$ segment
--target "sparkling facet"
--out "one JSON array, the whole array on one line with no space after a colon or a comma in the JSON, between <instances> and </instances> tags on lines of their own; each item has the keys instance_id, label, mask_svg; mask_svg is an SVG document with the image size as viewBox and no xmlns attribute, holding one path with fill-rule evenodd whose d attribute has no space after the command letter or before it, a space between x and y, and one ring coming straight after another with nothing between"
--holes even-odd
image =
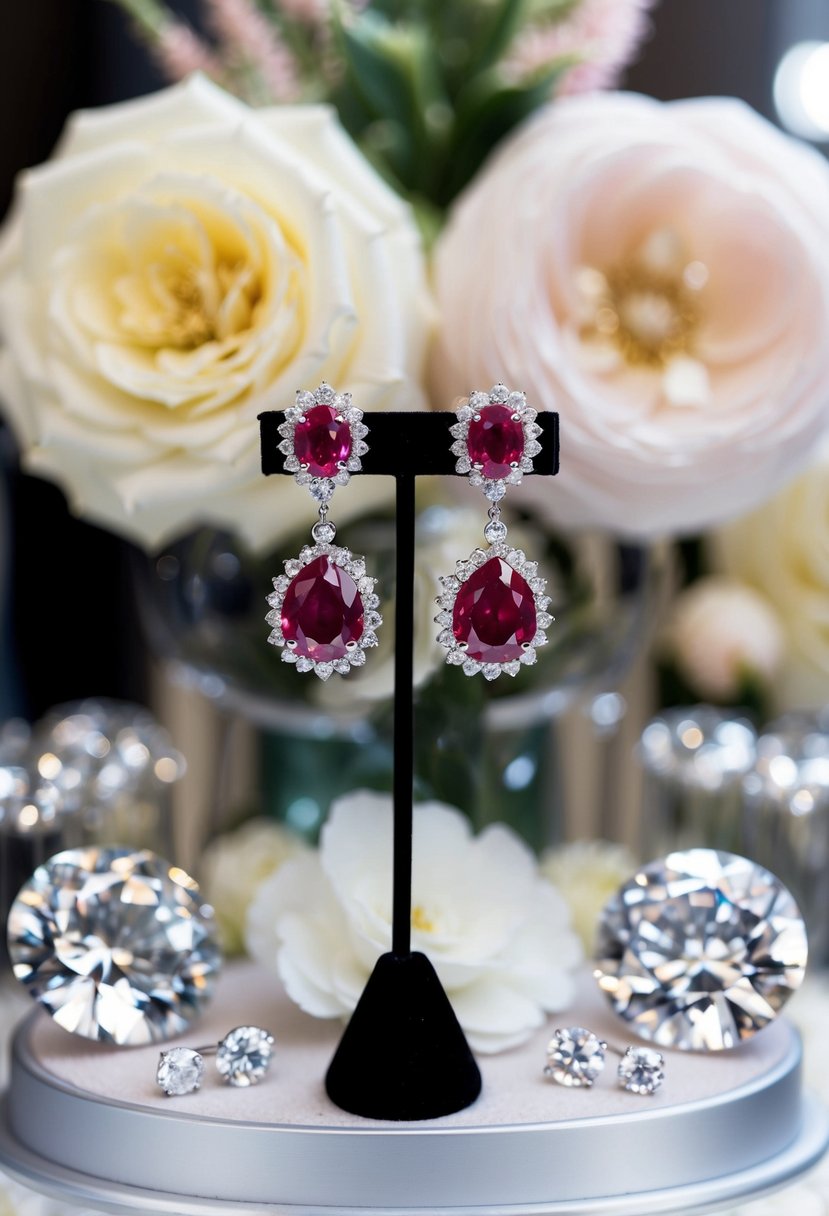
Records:
<instances>
[{"instance_id":1,"label":"sparkling facet","mask_svg":"<svg viewBox=\"0 0 829 1216\"><path fill-rule=\"evenodd\" d=\"M807 955L805 927L793 897L771 872L740 856L709 849L696 849L672 854L649 865L633 876L605 906L600 920L596 978L615 1011L643 1037L659 1044L695 1050L718 1050L732 1047L767 1025L803 980Z\"/></svg>"},{"instance_id":2,"label":"sparkling facet","mask_svg":"<svg viewBox=\"0 0 829 1216\"><path fill-rule=\"evenodd\" d=\"M234 1086L243 1087L255 1084L263 1077L269 1067L275 1041L268 1031L256 1026L240 1026L230 1031L218 1046L216 1060L218 1070L228 1083Z\"/></svg>"},{"instance_id":3,"label":"sparkling facet","mask_svg":"<svg viewBox=\"0 0 829 1216\"><path fill-rule=\"evenodd\" d=\"M476 570L459 588L453 611L453 634L457 643L466 645L466 657L482 663L504 663L519 658L523 652L523 643L531 643L536 633L536 611L533 594L526 580L502 558L494 557Z\"/></svg>"},{"instance_id":4,"label":"sparkling facet","mask_svg":"<svg viewBox=\"0 0 829 1216\"><path fill-rule=\"evenodd\" d=\"M346 462L351 452L352 440L349 424L341 417L338 421L337 411L332 405L316 405L304 413L304 420L297 423L294 435L294 453L302 465L307 465L309 474L318 478L331 478L336 472L340 462Z\"/></svg>"},{"instance_id":5,"label":"sparkling facet","mask_svg":"<svg viewBox=\"0 0 829 1216\"><path fill-rule=\"evenodd\" d=\"M156 1076L157 1085L169 1096L179 1096L193 1092L200 1087L204 1072L204 1060L198 1051L185 1047L175 1047L161 1053Z\"/></svg>"},{"instance_id":6,"label":"sparkling facet","mask_svg":"<svg viewBox=\"0 0 829 1216\"><path fill-rule=\"evenodd\" d=\"M90 847L64 851L37 868L11 907L8 922L9 952L15 975L62 1027L82 1036L121 1045L145 1044L168 1038L184 1031L208 1003L220 963L211 910L200 905L197 884L182 871L147 851Z\"/></svg>"},{"instance_id":7,"label":"sparkling facet","mask_svg":"<svg viewBox=\"0 0 829 1216\"><path fill-rule=\"evenodd\" d=\"M591 1087L604 1068L606 1046L596 1034L582 1027L571 1027L564 1029L556 1030L547 1050L548 1063L543 1072L559 1084L569 1087Z\"/></svg>"},{"instance_id":8,"label":"sparkling facet","mask_svg":"<svg viewBox=\"0 0 829 1216\"><path fill-rule=\"evenodd\" d=\"M512 463L519 463L524 453L524 436L521 421L513 419L513 412L505 405L494 404L483 407L470 422L467 438L467 447L470 460L476 465L480 465L483 476L488 479L499 480L509 476Z\"/></svg>"},{"instance_id":9,"label":"sparkling facet","mask_svg":"<svg viewBox=\"0 0 829 1216\"><path fill-rule=\"evenodd\" d=\"M617 1074L621 1085L629 1092L645 1095L654 1094L664 1082L664 1057L658 1052L649 1047L632 1046L627 1049L618 1066Z\"/></svg>"},{"instance_id":10,"label":"sparkling facet","mask_svg":"<svg viewBox=\"0 0 829 1216\"><path fill-rule=\"evenodd\" d=\"M306 565L293 579L283 600L281 620L283 635L287 641L296 642L293 653L321 663L330 663L346 656L348 643L360 641L364 630L364 605L355 581L346 571L323 555Z\"/></svg>"}]
</instances>

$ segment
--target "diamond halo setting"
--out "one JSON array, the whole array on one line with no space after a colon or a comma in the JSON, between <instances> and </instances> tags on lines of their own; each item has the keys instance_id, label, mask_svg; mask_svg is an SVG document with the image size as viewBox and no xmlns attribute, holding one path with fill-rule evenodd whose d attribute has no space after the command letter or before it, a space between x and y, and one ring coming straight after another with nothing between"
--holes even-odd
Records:
<instances>
[{"instance_id":1,"label":"diamond halo setting","mask_svg":"<svg viewBox=\"0 0 829 1216\"><path fill-rule=\"evenodd\" d=\"M805 926L793 896L769 870L737 855L710 849L694 849L675 853L646 866L621 887L604 908L600 919L595 977L612 1007L641 1037L658 1044L689 1050L715 1051L731 1048L754 1035L772 1020L804 979L807 951Z\"/></svg>"},{"instance_id":2,"label":"diamond halo setting","mask_svg":"<svg viewBox=\"0 0 829 1216\"><path fill-rule=\"evenodd\" d=\"M361 458L369 450L365 440L368 429L362 421L364 412L353 406L350 392L338 393L324 381L315 391L297 390L295 405L285 411L285 420L277 429L282 438L278 448L284 457L284 470L293 473L297 484L307 486L317 503L327 503L333 495L335 487L347 485L353 472L359 472L362 467Z\"/></svg>"},{"instance_id":3,"label":"diamond halo setting","mask_svg":"<svg viewBox=\"0 0 829 1216\"><path fill-rule=\"evenodd\" d=\"M486 549L476 548L467 560L458 561L454 575L439 577L443 590L436 602L440 610L434 621L442 627L437 639L446 652L446 661L451 665L460 666L468 677L481 672L487 680L495 680L503 673L515 677L523 666L533 666L537 660L536 648L547 643L546 628L554 621L548 610L551 600L545 595L546 581L538 574L538 563L528 560L523 552L501 539ZM520 582L507 596L502 594L514 619L509 621L505 639L516 652L506 660L490 661L485 657L486 643L474 655L470 654L470 634L475 627L467 608L482 616L485 628L495 624L495 618L504 615L494 603L491 608L485 603L488 588L474 586L493 559L499 559L498 584L503 583L505 572L512 583L512 572ZM520 598L523 611L517 607ZM464 591L469 586L471 594Z\"/></svg>"},{"instance_id":4,"label":"diamond halo setting","mask_svg":"<svg viewBox=\"0 0 829 1216\"><path fill-rule=\"evenodd\" d=\"M482 488L489 501L496 502L505 494L505 485L520 485L524 474L533 471L533 458L543 450L537 440L542 431L536 421L538 412L527 405L525 393L512 391L500 383L493 386L489 392L474 391L456 412L457 422L449 429L454 441L450 451L457 457L455 472L468 475L469 484ZM481 431L489 416L491 424L489 443Z\"/></svg>"},{"instance_id":5,"label":"diamond halo setting","mask_svg":"<svg viewBox=\"0 0 829 1216\"><path fill-rule=\"evenodd\" d=\"M267 641L282 649L282 661L293 664L299 672L312 672L325 682L334 672L345 676L351 669L365 665L367 650L378 645L377 630L382 624L378 597L375 593L377 579L367 574L364 557L354 554L347 548L325 541L303 548L298 557L284 562L285 574L273 579L274 591L266 598L270 609L265 619L272 629ZM308 576L309 587L305 591L305 599L295 591L304 573ZM333 524L317 524L317 532L333 537ZM335 579L339 588L332 588ZM289 595L293 597L286 606Z\"/></svg>"}]
</instances>

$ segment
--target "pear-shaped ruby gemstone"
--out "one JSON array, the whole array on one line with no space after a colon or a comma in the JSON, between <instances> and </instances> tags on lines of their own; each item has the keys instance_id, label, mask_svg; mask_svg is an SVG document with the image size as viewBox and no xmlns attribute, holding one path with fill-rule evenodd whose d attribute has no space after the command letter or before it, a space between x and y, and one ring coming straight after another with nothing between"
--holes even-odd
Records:
<instances>
[{"instance_id":1,"label":"pear-shaped ruby gemstone","mask_svg":"<svg viewBox=\"0 0 829 1216\"><path fill-rule=\"evenodd\" d=\"M453 632L457 643L466 643L466 653L468 657L482 663L505 663L520 658L523 652L523 644L532 642L537 630L537 618L533 593L526 580L502 558L494 557L474 572L458 589L453 612Z\"/></svg>"},{"instance_id":2,"label":"pear-shaped ruby gemstone","mask_svg":"<svg viewBox=\"0 0 829 1216\"><path fill-rule=\"evenodd\" d=\"M471 463L480 466L484 477L493 480L501 480L509 476L513 464L520 462L524 452L525 441L521 421L513 419L513 412L504 405L492 404L480 409L469 424L467 439L467 449Z\"/></svg>"},{"instance_id":3,"label":"pear-shaped ruby gemstone","mask_svg":"<svg viewBox=\"0 0 829 1216\"><path fill-rule=\"evenodd\" d=\"M347 655L347 643L359 641L364 631L364 609L362 599L355 582L347 572L323 555L312 561L295 576L288 587L282 604L281 623L284 640L297 642L293 653L320 662L333 662Z\"/></svg>"},{"instance_id":4,"label":"pear-shaped ruby gemstone","mask_svg":"<svg viewBox=\"0 0 829 1216\"><path fill-rule=\"evenodd\" d=\"M301 465L307 465L309 473L315 477L333 477L340 463L346 462L351 452L352 443L349 425L344 419L338 417L336 408L326 405L316 405L304 413L303 420L297 423L294 433L294 453Z\"/></svg>"}]
</instances>

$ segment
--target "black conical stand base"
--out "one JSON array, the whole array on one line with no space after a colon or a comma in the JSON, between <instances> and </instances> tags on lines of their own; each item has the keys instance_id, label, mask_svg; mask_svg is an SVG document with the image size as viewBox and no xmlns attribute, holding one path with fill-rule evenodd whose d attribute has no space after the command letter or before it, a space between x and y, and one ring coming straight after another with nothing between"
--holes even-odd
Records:
<instances>
[{"instance_id":1,"label":"black conical stand base","mask_svg":"<svg viewBox=\"0 0 829 1216\"><path fill-rule=\"evenodd\" d=\"M428 958L419 952L400 958L390 953L380 957L346 1029L326 1075L326 1089L331 1100L341 1108L363 1117L387 1120L422 1120L449 1114L471 1105L481 1093L480 1072L448 999Z\"/></svg>"}]
</instances>

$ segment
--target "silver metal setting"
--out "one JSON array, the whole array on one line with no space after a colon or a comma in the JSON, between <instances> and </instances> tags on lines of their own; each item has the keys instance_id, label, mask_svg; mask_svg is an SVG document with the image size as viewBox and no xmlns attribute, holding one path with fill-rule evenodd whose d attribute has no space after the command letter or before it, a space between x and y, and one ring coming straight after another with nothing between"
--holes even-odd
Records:
<instances>
[{"instance_id":1,"label":"silver metal setting","mask_svg":"<svg viewBox=\"0 0 829 1216\"><path fill-rule=\"evenodd\" d=\"M278 428L278 433L283 437L277 448L285 456L284 465L285 470L294 474L294 479L298 485L307 486L317 502L328 503L332 497L336 486L347 486L352 472L358 472L362 469L361 458L369 449L364 437L368 434L368 427L362 422L363 411L353 406L351 393L337 393L327 382L322 382L315 391L297 390L295 405L285 411L285 421ZM301 464L295 453L294 441L296 426L305 419L305 411L319 405L331 406L338 411L337 418L348 423L351 436L351 450L348 458L332 478L315 478Z\"/></svg>"},{"instance_id":2,"label":"silver metal setting","mask_svg":"<svg viewBox=\"0 0 829 1216\"><path fill-rule=\"evenodd\" d=\"M546 580L538 574L538 562L528 560L523 551L514 547L505 540L495 543L486 549L476 548L467 559L457 561L455 575L439 577L444 592L435 599L440 611L433 619L442 628L436 639L446 652L446 663L461 667L465 675L472 676L482 673L487 680L492 681L504 673L514 678L523 666L533 666L537 661L537 648L546 644L548 640L545 630L555 618L547 612L551 601L545 594ZM456 599L462 586L478 569L497 556L526 580L533 594L536 614L536 632L531 642L527 643L520 658L502 663L482 663L466 657L464 644L458 642L453 631L453 619Z\"/></svg>"},{"instance_id":3,"label":"silver metal setting","mask_svg":"<svg viewBox=\"0 0 829 1216\"><path fill-rule=\"evenodd\" d=\"M265 619L272 629L267 641L282 649L282 661L293 664L299 672L313 672L324 682L334 673L347 675L351 669L365 665L366 651L378 645L377 631L384 621L378 610L380 600L375 593L377 579L366 573L365 558L344 547L327 542L303 547L297 558L288 559L284 563L285 573L273 579L274 590L267 598L270 609ZM348 643L348 655L333 662L320 662L309 657L295 655L282 630L282 609L286 593L293 580L308 565L321 556L327 556L331 563L342 569L354 579L364 607L364 632L358 641Z\"/></svg>"},{"instance_id":4,"label":"silver metal setting","mask_svg":"<svg viewBox=\"0 0 829 1216\"><path fill-rule=\"evenodd\" d=\"M489 500L495 502L503 497L506 485L519 485L525 473L533 472L533 458L543 450L537 440L542 428L536 423L537 411L527 405L526 396L523 392L510 390L500 382L491 388L489 392L475 391L461 403L456 412L457 422L449 429L454 441L450 449L456 457L456 473L467 475L470 484L481 488ZM524 450L521 459L504 479L487 479L471 460L468 448L468 435L470 423L476 419L479 411L487 405L506 405L521 423L524 437Z\"/></svg>"}]
</instances>

